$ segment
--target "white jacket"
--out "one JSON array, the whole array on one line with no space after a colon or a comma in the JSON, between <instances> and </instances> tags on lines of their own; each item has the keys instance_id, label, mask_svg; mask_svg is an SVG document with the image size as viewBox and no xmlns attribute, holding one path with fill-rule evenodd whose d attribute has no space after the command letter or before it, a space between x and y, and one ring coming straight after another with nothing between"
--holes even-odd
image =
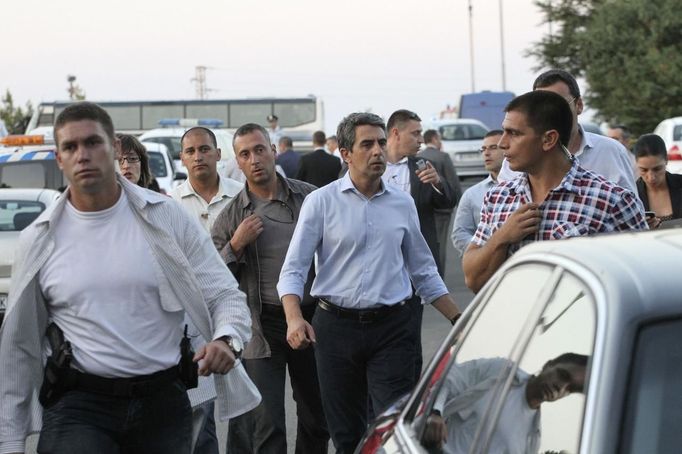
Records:
<instances>
[{"instance_id":1,"label":"white jacket","mask_svg":"<svg viewBox=\"0 0 682 454\"><path fill-rule=\"evenodd\" d=\"M171 311L183 310L207 342L224 335L234 335L244 343L251 337L251 319L244 295L238 288L238 284L219 256L208 234L182 207L170 198L141 188L118 176L118 181L125 193L153 254L162 308ZM54 249L54 221L63 211L69 192L68 188L63 196L21 233L14 266L7 311L0 333L0 453L23 452L26 435L41 430L42 408L38 402L38 392L42 379L47 343L44 335L49 316L38 282L38 273ZM241 365L225 375L214 375L220 421L244 413L260 403L260 395Z\"/></svg>"}]
</instances>

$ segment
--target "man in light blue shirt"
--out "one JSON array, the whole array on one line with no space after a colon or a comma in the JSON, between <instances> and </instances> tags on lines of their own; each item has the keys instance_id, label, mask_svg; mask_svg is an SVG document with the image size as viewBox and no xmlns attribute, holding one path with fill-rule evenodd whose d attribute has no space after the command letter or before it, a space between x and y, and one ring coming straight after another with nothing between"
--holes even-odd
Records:
<instances>
[{"instance_id":1,"label":"man in light blue shirt","mask_svg":"<svg viewBox=\"0 0 682 454\"><path fill-rule=\"evenodd\" d=\"M367 113L353 113L340 122L337 133L341 154L350 169L344 177L310 194L305 200L280 276L278 290L285 311L288 326L287 341L296 349L315 344L318 372L324 411L337 453L352 453L366 430L369 397L376 415L415 386L414 362L405 360L415 354L416 334L411 321L413 309L405 303L412 295L411 281L421 299L434 305L448 320L455 321L460 314L439 275L434 259L420 231L416 208L409 194L383 184L381 177L386 167L386 129L380 117ZM317 274L310 293L319 300L312 326L304 320L299 307L308 271L316 252L318 257Z\"/></svg>"},{"instance_id":2,"label":"man in light blue shirt","mask_svg":"<svg viewBox=\"0 0 682 454\"><path fill-rule=\"evenodd\" d=\"M484 159L485 169L491 173L487 178L466 190L461 197L456 213L451 234L451 239L455 248L459 251L461 257L468 246L480 222L480 215L484 197L488 190L497 184L497 178L504 158L502 149L497 145L502 135L503 130L491 130L484 137L481 152Z\"/></svg>"}]
</instances>

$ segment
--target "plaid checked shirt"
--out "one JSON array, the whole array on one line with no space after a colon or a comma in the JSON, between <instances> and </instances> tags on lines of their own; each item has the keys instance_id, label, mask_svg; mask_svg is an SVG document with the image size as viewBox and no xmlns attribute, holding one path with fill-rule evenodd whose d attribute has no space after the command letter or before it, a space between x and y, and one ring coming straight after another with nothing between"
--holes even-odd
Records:
<instances>
[{"instance_id":1,"label":"plaid checked shirt","mask_svg":"<svg viewBox=\"0 0 682 454\"><path fill-rule=\"evenodd\" d=\"M538 231L509 247L508 254L511 255L527 244L538 241L561 239L604 232L647 230L642 204L634 193L607 181L602 177L579 166L575 159L571 168L558 186L550 191L546 198L539 206L542 213L542 219ZM527 175L523 173L520 177L491 188L485 196L481 211L481 220L471 242L482 247L489 239L519 207L532 201Z\"/></svg>"}]
</instances>

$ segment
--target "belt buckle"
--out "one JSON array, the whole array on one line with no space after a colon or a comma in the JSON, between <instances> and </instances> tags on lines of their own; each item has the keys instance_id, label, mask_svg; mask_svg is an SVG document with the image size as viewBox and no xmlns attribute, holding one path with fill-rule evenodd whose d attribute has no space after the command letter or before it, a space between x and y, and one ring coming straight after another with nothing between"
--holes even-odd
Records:
<instances>
[{"instance_id":1,"label":"belt buckle","mask_svg":"<svg viewBox=\"0 0 682 454\"><path fill-rule=\"evenodd\" d=\"M377 317L377 312L373 310L368 310L359 313L359 319L360 323L371 323L375 321Z\"/></svg>"}]
</instances>

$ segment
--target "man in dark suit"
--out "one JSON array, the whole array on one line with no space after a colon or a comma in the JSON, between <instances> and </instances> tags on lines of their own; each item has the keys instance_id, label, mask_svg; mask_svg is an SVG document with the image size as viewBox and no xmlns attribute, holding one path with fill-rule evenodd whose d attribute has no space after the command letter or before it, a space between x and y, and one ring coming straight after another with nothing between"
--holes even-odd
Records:
<instances>
[{"instance_id":1,"label":"man in dark suit","mask_svg":"<svg viewBox=\"0 0 682 454\"><path fill-rule=\"evenodd\" d=\"M442 177L446 172L442 163L422 158L416 156L423 141L420 117L413 112L406 110L398 110L390 116L387 125L388 138L387 149L387 169L383 178L388 182L411 194L415 202L419 217L421 231L431 251L438 266L439 272L442 277L444 264L439 260L439 238L436 232L435 209L452 209L456 204L460 191L452 187L446 178ZM418 163L421 159L426 166L423 171L418 170Z\"/></svg>"},{"instance_id":2,"label":"man in dark suit","mask_svg":"<svg viewBox=\"0 0 682 454\"><path fill-rule=\"evenodd\" d=\"M453 208L457 201L457 196L446 180L440 176L444 174L442 165L416 156L423 142L421 120L417 113L402 109L393 113L389 118L387 124L387 167L383 176L384 182L411 194L416 206L421 232L427 243L437 265L439 274L443 275L443 265L440 261L438 252L439 248L435 220L435 209ZM418 339L417 354L415 358L415 372L418 378L421 372L422 363L421 344L421 324L423 309L421 298L413 296L410 303L414 309L413 320Z\"/></svg>"},{"instance_id":3,"label":"man in dark suit","mask_svg":"<svg viewBox=\"0 0 682 454\"><path fill-rule=\"evenodd\" d=\"M299 169L296 179L310 183L318 187L322 187L338 179L341 169L341 165L339 159L327 153L324 148L326 140L325 132L321 131L316 131L313 135L313 139L314 151L301 157Z\"/></svg>"},{"instance_id":4,"label":"man in dark suit","mask_svg":"<svg viewBox=\"0 0 682 454\"><path fill-rule=\"evenodd\" d=\"M463 192L460 183L456 170L449 155L442 151L442 143L438 131L430 129L424 132L423 136L425 144L425 149L417 154L417 157L422 157L434 163L436 167L442 169L441 177L447 182L454 193L456 200L459 200ZM446 253L448 240L450 231L449 227L452 214L454 208L434 208L434 212L438 243L439 250L438 251L440 263L442 264L441 273L443 277L446 260Z\"/></svg>"},{"instance_id":5,"label":"man in dark suit","mask_svg":"<svg viewBox=\"0 0 682 454\"><path fill-rule=\"evenodd\" d=\"M287 178L294 178L298 173L300 162L300 157L293 149L293 142L291 138L287 136L282 136L277 145L278 149L277 156L275 161L284 171Z\"/></svg>"}]
</instances>

